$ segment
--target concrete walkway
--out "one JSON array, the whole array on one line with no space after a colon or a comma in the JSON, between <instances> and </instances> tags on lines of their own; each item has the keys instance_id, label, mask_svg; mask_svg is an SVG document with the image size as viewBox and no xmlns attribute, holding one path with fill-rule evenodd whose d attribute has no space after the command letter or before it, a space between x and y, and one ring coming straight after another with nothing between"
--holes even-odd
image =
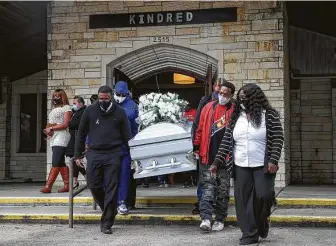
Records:
<instances>
[{"instance_id":1,"label":"concrete walkway","mask_svg":"<svg viewBox=\"0 0 336 246\"><path fill-rule=\"evenodd\" d=\"M31 224L27 225L21 224L4 224L0 226L0 245L5 246L25 246L29 245L40 246L76 246L91 245L140 246L175 246L196 245L217 246L221 245L230 246L238 246L241 235L239 228L230 226L225 228L224 232L212 233L201 233L197 226L189 226L173 225L169 226L119 225L113 226L113 235L105 235L99 232L99 225L77 225L74 229L70 229L65 225L61 225L49 224L51 225ZM255 245L266 246L318 246L333 245L336 237L336 231L332 228L303 228L292 227L288 228L271 228L270 233L268 238Z\"/></svg>"}]
</instances>

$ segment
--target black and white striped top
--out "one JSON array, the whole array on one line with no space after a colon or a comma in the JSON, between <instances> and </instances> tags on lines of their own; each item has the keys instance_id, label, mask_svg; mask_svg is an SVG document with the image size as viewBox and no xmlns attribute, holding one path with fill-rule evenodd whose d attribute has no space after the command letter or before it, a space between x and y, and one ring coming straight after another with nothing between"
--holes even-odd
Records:
<instances>
[{"instance_id":1,"label":"black and white striped top","mask_svg":"<svg viewBox=\"0 0 336 246\"><path fill-rule=\"evenodd\" d=\"M280 158L284 140L282 124L281 125L279 114L274 110L267 110L265 114L266 127L267 137L267 146L265 146L265 160L264 164L265 172L267 172L268 163L271 163L277 165ZM234 143L233 134L234 127L238 118L232 120L234 121L227 127L221 143L217 154L214 161L213 165L215 165L219 168L225 168L231 176L234 163L233 150Z\"/></svg>"}]
</instances>

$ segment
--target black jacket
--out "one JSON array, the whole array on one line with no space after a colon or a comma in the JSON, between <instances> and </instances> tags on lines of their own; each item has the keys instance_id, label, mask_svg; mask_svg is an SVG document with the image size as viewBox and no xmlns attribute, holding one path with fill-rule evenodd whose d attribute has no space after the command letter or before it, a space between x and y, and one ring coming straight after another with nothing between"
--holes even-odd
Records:
<instances>
[{"instance_id":1,"label":"black jacket","mask_svg":"<svg viewBox=\"0 0 336 246\"><path fill-rule=\"evenodd\" d=\"M200 101L198 106L194 122L193 121L191 133L192 135L192 142L194 142L195 134L198 127L199 122L200 118L201 112L204 106L211 101L212 101L212 94L204 96L203 96Z\"/></svg>"},{"instance_id":2,"label":"black jacket","mask_svg":"<svg viewBox=\"0 0 336 246\"><path fill-rule=\"evenodd\" d=\"M80 109L73 114L69 124L69 131L71 136L70 140L66 149L65 155L71 158L72 157L74 156L75 140L80 123L83 113L86 107L85 105L84 107Z\"/></svg>"},{"instance_id":3,"label":"black jacket","mask_svg":"<svg viewBox=\"0 0 336 246\"><path fill-rule=\"evenodd\" d=\"M77 134L75 144L75 158L79 158L85 149L85 140L88 135L89 139L89 149L100 151L105 151L110 153L114 153L122 155L122 145L124 144L128 146L128 142L132 137L130 126L127 116L123 108L122 108L115 103L113 103L111 109L107 112L103 111L97 102L95 104L88 106L85 110L83 114Z\"/></svg>"}]
</instances>

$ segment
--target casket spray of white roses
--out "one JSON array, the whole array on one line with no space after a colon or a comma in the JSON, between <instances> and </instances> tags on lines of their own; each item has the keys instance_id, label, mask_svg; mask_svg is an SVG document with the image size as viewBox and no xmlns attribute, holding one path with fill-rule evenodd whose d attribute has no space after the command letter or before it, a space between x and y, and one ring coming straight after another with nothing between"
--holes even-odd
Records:
<instances>
[{"instance_id":1,"label":"casket spray of white roses","mask_svg":"<svg viewBox=\"0 0 336 246\"><path fill-rule=\"evenodd\" d=\"M144 95L139 98L139 118L138 118L140 130L141 130L149 126L149 125L161 122L180 123L184 122L184 114L185 108L188 104L188 102L179 98L178 94L168 92L168 93L164 94L158 93L152 93Z\"/></svg>"}]
</instances>

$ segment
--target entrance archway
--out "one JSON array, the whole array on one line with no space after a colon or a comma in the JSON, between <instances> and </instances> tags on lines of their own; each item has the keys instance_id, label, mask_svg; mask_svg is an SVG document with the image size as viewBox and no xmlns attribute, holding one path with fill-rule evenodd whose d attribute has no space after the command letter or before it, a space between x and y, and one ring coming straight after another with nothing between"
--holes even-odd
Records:
<instances>
[{"instance_id":1,"label":"entrance archway","mask_svg":"<svg viewBox=\"0 0 336 246\"><path fill-rule=\"evenodd\" d=\"M144 79L165 71L179 72L196 78L205 81L209 72L208 67L211 66L211 79L213 79L217 76L218 60L204 53L186 47L170 44L165 44L161 43L147 46L133 51L116 59L107 65L107 84L111 86L113 85L116 71L114 70L116 69L127 77L131 81L136 84Z\"/></svg>"}]
</instances>

